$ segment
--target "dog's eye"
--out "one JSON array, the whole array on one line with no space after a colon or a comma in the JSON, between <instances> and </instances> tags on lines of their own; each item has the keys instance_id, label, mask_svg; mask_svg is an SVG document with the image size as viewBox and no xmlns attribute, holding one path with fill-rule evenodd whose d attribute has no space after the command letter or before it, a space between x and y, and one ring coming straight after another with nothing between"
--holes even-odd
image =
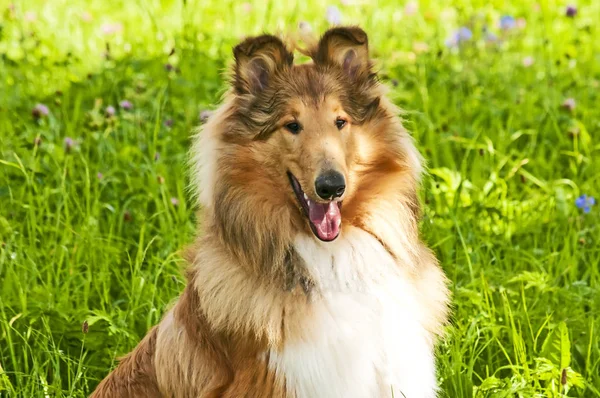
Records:
<instances>
[{"instance_id":1,"label":"dog's eye","mask_svg":"<svg viewBox=\"0 0 600 398\"><path fill-rule=\"evenodd\" d=\"M285 127L287 130L294 134L298 134L300 132L301 128L300 124L296 122L293 122L286 124Z\"/></svg>"},{"instance_id":2,"label":"dog's eye","mask_svg":"<svg viewBox=\"0 0 600 398\"><path fill-rule=\"evenodd\" d=\"M339 130L343 129L347 122L346 120L341 118L337 118L335 122L336 125Z\"/></svg>"}]
</instances>

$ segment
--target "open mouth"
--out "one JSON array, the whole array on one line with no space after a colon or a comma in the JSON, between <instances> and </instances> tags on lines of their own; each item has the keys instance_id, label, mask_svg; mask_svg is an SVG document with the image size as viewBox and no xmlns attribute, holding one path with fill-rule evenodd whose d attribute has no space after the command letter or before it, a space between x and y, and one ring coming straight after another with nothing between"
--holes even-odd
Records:
<instances>
[{"instance_id":1,"label":"open mouth","mask_svg":"<svg viewBox=\"0 0 600 398\"><path fill-rule=\"evenodd\" d=\"M302 189L297 179L288 171L289 180L306 217L308 218L311 229L315 236L321 240L327 242L335 240L339 236L341 225L341 213L340 213L342 201L329 201L324 203L318 202L310 198Z\"/></svg>"}]
</instances>

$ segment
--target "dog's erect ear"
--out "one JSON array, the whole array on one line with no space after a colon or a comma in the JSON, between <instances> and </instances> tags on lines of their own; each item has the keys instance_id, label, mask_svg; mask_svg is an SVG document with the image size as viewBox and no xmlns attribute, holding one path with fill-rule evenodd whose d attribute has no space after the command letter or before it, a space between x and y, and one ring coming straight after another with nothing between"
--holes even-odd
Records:
<instances>
[{"instance_id":1,"label":"dog's erect ear","mask_svg":"<svg viewBox=\"0 0 600 398\"><path fill-rule=\"evenodd\" d=\"M248 38L234 48L235 66L234 89L239 94L257 94L266 88L274 73L292 65L293 61L293 54L288 51L282 41L277 37L270 35L263 35L261 36Z\"/></svg>"},{"instance_id":2,"label":"dog's erect ear","mask_svg":"<svg viewBox=\"0 0 600 398\"><path fill-rule=\"evenodd\" d=\"M371 64L369 59L368 40L367 34L361 29L357 27L337 27L329 30L324 34L319 42L317 50L314 59L315 63L325 65L339 65L351 78L355 78L359 76L371 76Z\"/></svg>"}]
</instances>

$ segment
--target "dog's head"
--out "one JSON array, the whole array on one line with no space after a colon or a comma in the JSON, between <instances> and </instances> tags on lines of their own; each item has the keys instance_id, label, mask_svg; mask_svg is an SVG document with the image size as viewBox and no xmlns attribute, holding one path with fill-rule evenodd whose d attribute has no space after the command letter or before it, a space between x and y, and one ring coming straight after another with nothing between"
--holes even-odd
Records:
<instances>
[{"instance_id":1,"label":"dog's head","mask_svg":"<svg viewBox=\"0 0 600 398\"><path fill-rule=\"evenodd\" d=\"M204 129L195 151L197 163L201 164L197 183L202 185L200 194L203 205L213 208L229 240L241 229L253 229L258 241L265 239L288 239L300 230L313 234L322 241L331 241L337 238L344 223L357 220L371 199L385 194L390 181L385 178L387 174L408 169L410 177L415 177L420 171L419 159L397 116L395 108L385 99L383 87L379 84L370 59L367 34L358 27L339 27L328 30L309 52L313 62L294 65L293 55L278 37L267 35L247 39L234 48L235 63L231 91L227 101ZM263 235L265 230L271 231L268 237ZM216 159L212 164L206 158Z\"/></svg>"},{"instance_id":2,"label":"dog's head","mask_svg":"<svg viewBox=\"0 0 600 398\"><path fill-rule=\"evenodd\" d=\"M272 36L264 36L248 39L234 49L236 62L234 88L238 96L240 129L236 134L250 134L254 140L268 142L269 156L277 165L272 181L279 191L278 195L287 194L298 206L315 236L324 241L332 241L339 235L342 221L341 208L343 201L352 191L353 186L350 171L357 149L356 130L375 114L380 100L372 90L376 83L369 60L367 35L360 28L335 28L326 33L313 53L314 65L293 66L293 56L279 39ZM288 185L282 184L284 177Z\"/></svg>"}]
</instances>

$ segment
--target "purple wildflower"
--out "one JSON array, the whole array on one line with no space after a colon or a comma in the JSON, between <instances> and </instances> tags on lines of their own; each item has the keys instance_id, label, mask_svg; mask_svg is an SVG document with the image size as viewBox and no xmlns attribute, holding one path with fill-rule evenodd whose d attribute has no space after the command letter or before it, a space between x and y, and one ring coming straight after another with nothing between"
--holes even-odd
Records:
<instances>
[{"instance_id":1,"label":"purple wildflower","mask_svg":"<svg viewBox=\"0 0 600 398\"><path fill-rule=\"evenodd\" d=\"M576 106L576 102L574 98L566 98L562 104L562 107L567 110L571 112L573 112L574 111Z\"/></svg>"},{"instance_id":2,"label":"purple wildflower","mask_svg":"<svg viewBox=\"0 0 600 398\"><path fill-rule=\"evenodd\" d=\"M129 101L128 100L124 100L119 103L120 107L127 111L131 110L133 108L133 104Z\"/></svg>"},{"instance_id":3,"label":"purple wildflower","mask_svg":"<svg viewBox=\"0 0 600 398\"><path fill-rule=\"evenodd\" d=\"M72 149L75 144L74 140L70 137L66 137L64 140L64 146L66 151L68 152Z\"/></svg>"},{"instance_id":4,"label":"purple wildflower","mask_svg":"<svg viewBox=\"0 0 600 398\"><path fill-rule=\"evenodd\" d=\"M213 113L213 111L209 110L202 110L199 115L200 121L203 123L207 122L210 117Z\"/></svg>"},{"instance_id":5,"label":"purple wildflower","mask_svg":"<svg viewBox=\"0 0 600 398\"><path fill-rule=\"evenodd\" d=\"M489 32L489 31L485 33L485 39L487 42L494 43L498 41L498 36L492 32Z\"/></svg>"},{"instance_id":6,"label":"purple wildflower","mask_svg":"<svg viewBox=\"0 0 600 398\"><path fill-rule=\"evenodd\" d=\"M100 172L98 172L97 175L96 174L98 180L102 180L104 177L102 173Z\"/></svg>"},{"instance_id":7,"label":"purple wildflower","mask_svg":"<svg viewBox=\"0 0 600 398\"><path fill-rule=\"evenodd\" d=\"M454 48L458 46L457 34L452 34L446 39L444 43L446 47L450 48Z\"/></svg>"},{"instance_id":8,"label":"purple wildflower","mask_svg":"<svg viewBox=\"0 0 600 398\"><path fill-rule=\"evenodd\" d=\"M49 108L45 105L40 103L37 103L32 110L32 116L37 119L41 118L42 117L48 116L49 112Z\"/></svg>"},{"instance_id":9,"label":"purple wildflower","mask_svg":"<svg viewBox=\"0 0 600 398\"><path fill-rule=\"evenodd\" d=\"M499 22L500 26L501 29L506 31L511 30L515 28L517 24L515 18L509 15L505 15L501 17Z\"/></svg>"},{"instance_id":10,"label":"purple wildflower","mask_svg":"<svg viewBox=\"0 0 600 398\"><path fill-rule=\"evenodd\" d=\"M466 27L461 27L450 36L446 39L445 43L447 47L452 48L456 47L462 43L471 40L473 35L471 30Z\"/></svg>"},{"instance_id":11,"label":"purple wildflower","mask_svg":"<svg viewBox=\"0 0 600 398\"><path fill-rule=\"evenodd\" d=\"M105 111L107 116L110 117L114 116L116 112L116 109L111 105L110 105L106 107Z\"/></svg>"},{"instance_id":12,"label":"purple wildflower","mask_svg":"<svg viewBox=\"0 0 600 398\"><path fill-rule=\"evenodd\" d=\"M342 15L340 10L335 6L329 6L326 11L326 18L329 23L333 25L338 25L342 23Z\"/></svg>"},{"instance_id":13,"label":"purple wildflower","mask_svg":"<svg viewBox=\"0 0 600 398\"><path fill-rule=\"evenodd\" d=\"M179 206L179 202L180 203L178 198L172 197L171 197L170 201L173 206L175 207Z\"/></svg>"},{"instance_id":14,"label":"purple wildflower","mask_svg":"<svg viewBox=\"0 0 600 398\"><path fill-rule=\"evenodd\" d=\"M576 207L583 210L584 213L590 213L591 209L591 207L595 205L596 201L595 198L587 195L583 194L576 199L575 202Z\"/></svg>"},{"instance_id":15,"label":"purple wildflower","mask_svg":"<svg viewBox=\"0 0 600 398\"><path fill-rule=\"evenodd\" d=\"M567 6L565 13L566 16L572 18L576 16L578 10L577 10L576 6L572 5L568 5L570 6Z\"/></svg>"},{"instance_id":16,"label":"purple wildflower","mask_svg":"<svg viewBox=\"0 0 600 398\"><path fill-rule=\"evenodd\" d=\"M484 26L482 29L483 36L485 41L492 43L497 42L498 40L498 36L491 31L490 30L488 26Z\"/></svg>"},{"instance_id":17,"label":"purple wildflower","mask_svg":"<svg viewBox=\"0 0 600 398\"><path fill-rule=\"evenodd\" d=\"M172 119L168 119L164 121L163 124L165 127L169 128L173 126L174 122Z\"/></svg>"}]
</instances>

